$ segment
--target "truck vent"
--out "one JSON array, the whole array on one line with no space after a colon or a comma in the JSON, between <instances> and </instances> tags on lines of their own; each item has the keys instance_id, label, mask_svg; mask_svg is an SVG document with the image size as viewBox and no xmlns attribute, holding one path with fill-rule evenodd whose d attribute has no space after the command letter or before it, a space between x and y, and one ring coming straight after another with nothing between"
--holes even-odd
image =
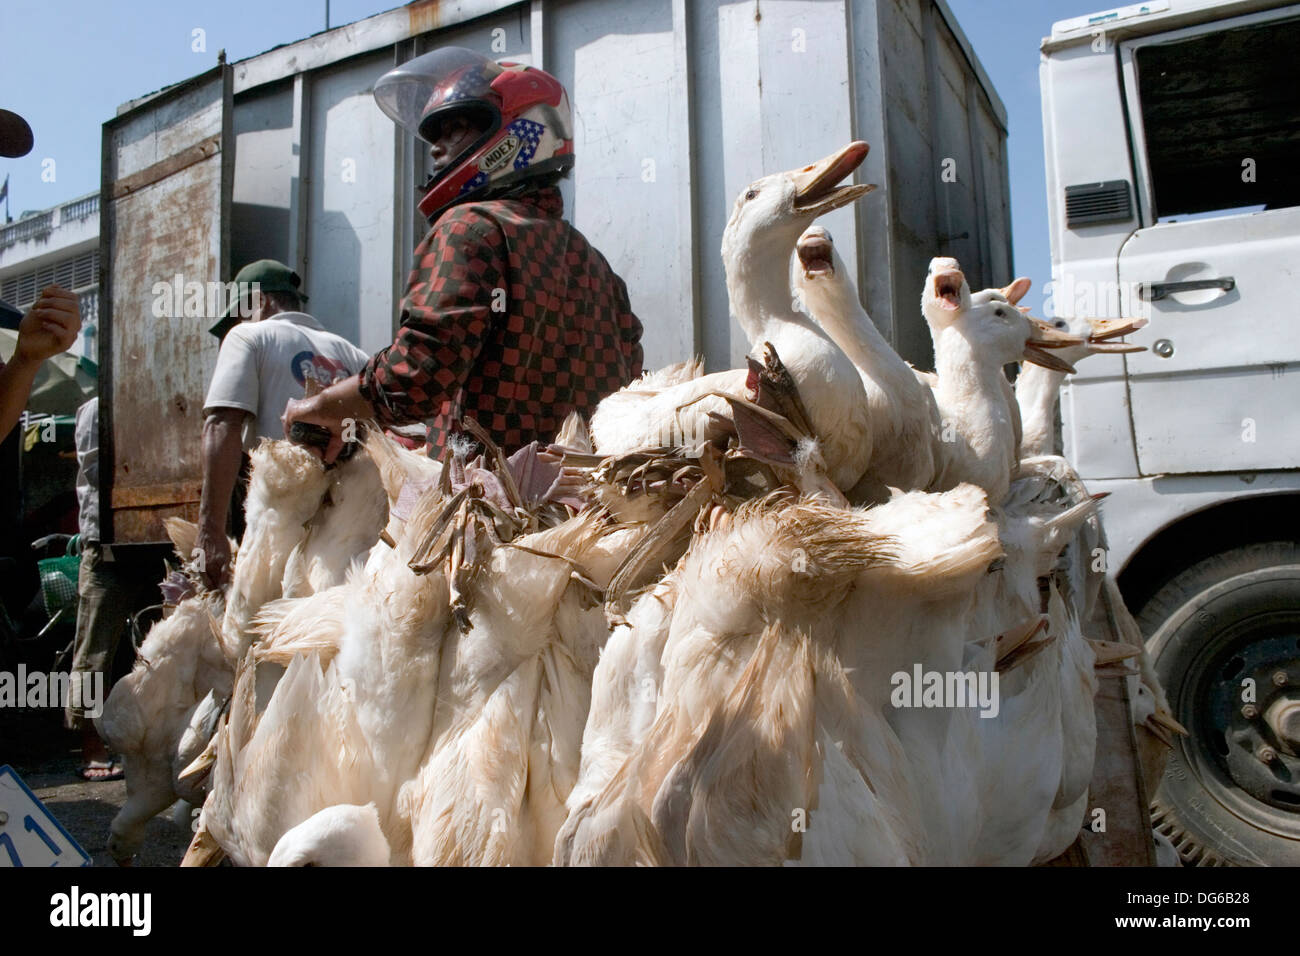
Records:
<instances>
[{"instance_id":1,"label":"truck vent","mask_svg":"<svg viewBox=\"0 0 1300 956\"><path fill-rule=\"evenodd\" d=\"M1073 228L1080 225L1127 220L1131 218L1129 184L1125 179L1098 183L1069 186L1065 187L1067 226Z\"/></svg>"}]
</instances>

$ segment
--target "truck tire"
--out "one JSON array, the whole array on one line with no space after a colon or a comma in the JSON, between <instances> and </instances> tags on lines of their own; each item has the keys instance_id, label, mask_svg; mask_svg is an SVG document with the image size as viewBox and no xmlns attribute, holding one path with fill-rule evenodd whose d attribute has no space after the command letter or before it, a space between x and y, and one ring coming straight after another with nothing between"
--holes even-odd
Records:
<instances>
[{"instance_id":1,"label":"truck tire","mask_svg":"<svg viewBox=\"0 0 1300 956\"><path fill-rule=\"evenodd\" d=\"M1290 541L1247 545L1206 558L1176 575L1156 592L1136 616L1174 716L1189 730L1189 736L1176 740L1152 807L1153 827L1170 838L1186 865L1300 865L1300 663L1300 545Z\"/></svg>"}]
</instances>

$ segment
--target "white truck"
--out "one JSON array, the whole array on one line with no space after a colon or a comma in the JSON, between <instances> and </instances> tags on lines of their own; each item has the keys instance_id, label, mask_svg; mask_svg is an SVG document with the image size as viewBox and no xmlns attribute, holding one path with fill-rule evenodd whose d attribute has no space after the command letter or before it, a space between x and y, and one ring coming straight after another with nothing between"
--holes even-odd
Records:
<instances>
[{"instance_id":1,"label":"white truck","mask_svg":"<svg viewBox=\"0 0 1300 956\"><path fill-rule=\"evenodd\" d=\"M1300 864L1300 419L1300 313L1291 283L1300 260L1300 4L1249 0L1156 0L1056 23L1041 45L1041 80L1055 310L1059 316L1147 315L1143 353L1091 357L1062 391L1063 449L1094 492L1110 492L1102 508L1109 540L1108 565L1144 632L1175 715L1191 732L1176 745L1153 805L1153 823L1173 839L1185 862Z\"/></svg>"}]
</instances>

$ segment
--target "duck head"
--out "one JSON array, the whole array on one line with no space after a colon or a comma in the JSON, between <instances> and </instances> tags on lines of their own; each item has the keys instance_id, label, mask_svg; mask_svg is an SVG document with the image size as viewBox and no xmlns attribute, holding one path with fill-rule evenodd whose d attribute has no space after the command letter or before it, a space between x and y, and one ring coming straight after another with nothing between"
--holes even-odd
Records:
<instances>
[{"instance_id":1,"label":"duck head","mask_svg":"<svg viewBox=\"0 0 1300 956\"><path fill-rule=\"evenodd\" d=\"M837 185L853 173L866 157L869 147L865 142L854 141L836 152L810 165L766 176L749 184L738 196L723 234L722 253L729 275L748 266L768 271L777 263L785 264L800 235L817 217L851 203L874 189L875 185L861 184Z\"/></svg>"},{"instance_id":2,"label":"duck head","mask_svg":"<svg viewBox=\"0 0 1300 956\"><path fill-rule=\"evenodd\" d=\"M931 260L924 286L921 304L922 313L936 341L940 333L951 325L971 308L971 293L966 279L956 259L947 257L936 257Z\"/></svg>"},{"instance_id":3,"label":"duck head","mask_svg":"<svg viewBox=\"0 0 1300 956\"><path fill-rule=\"evenodd\" d=\"M340 804L325 808L284 833L269 856L267 866L274 867L342 866L382 867L389 865L390 851L374 803L362 806Z\"/></svg>"},{"instance_id":4,"label":"duck head","mask_svg":"<svg viewBox=\"0 0 1300 956\"><path fill-rule=\"evenodd\" d=\"M830 233L822 225L815 223L806 228L796 243L796 253L798 265L806 279L834 276L837 271L838 260Z\"/></svg>"},{"instance_id":5,"label":"duck head","mask_svg":"<svg viewBox=\"0 0 1300 956\"><path fill-rule=\"evenodd\" d=\"M1129 353L1143 351L1147 347L1115 340L1147 325L1149 321L1143 318L1093 319L1058 317L1050 321L1038 319L1028 315L1029 308L1017 305L1030 288L1031 280L1022 276L1004 288L984 290L974 295L977 299L1008 302L1028 317L1034 334L1052 339L1053 334L1069 336L1078 340L1077 344L1047 345L1031 341L1029 348L1037 350L1036 357L1027 357L1029 361L1051 370L1073 373L1075 363L1094 354L1103 353ZM1042 351L1043 347L1055 349L1051 355Z\"/></svg>"},{"instance_id":6,"label":"duck head","mask_svg":"<svg viewBox=\"0 0 1300 956\"><path fill-rule=\"evenodd\" d=\"M1024 313L998 290L986 290L969 296L969 307L961 311L950 327L970 341L977 351L999 366L1022 361L1028 361L1056 371L1073 372L1073 365L1048 351L1083 346L1087 343L1083 337L1070 334Z\"/></svg>"}]
</instances>

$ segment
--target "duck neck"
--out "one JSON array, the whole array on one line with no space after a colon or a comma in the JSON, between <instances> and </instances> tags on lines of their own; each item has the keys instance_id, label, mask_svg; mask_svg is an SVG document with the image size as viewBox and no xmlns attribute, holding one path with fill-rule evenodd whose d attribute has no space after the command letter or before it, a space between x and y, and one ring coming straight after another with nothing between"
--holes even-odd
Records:
<instances>
[{"instance_id":1,"label":"duck neck","mask_svg":"<svg viewBox=\"0 0 1300 956\"><path fill-rule=\"evenodd\" d=\"M936 370L939 382L937 390L945 414L959 418L968 426L962 431L973 445L978 446L1006 439L1009 443L1012 430L1010 409L1006 408L1005 379L1001 366L988 358L955 327L949 327L938 336L936 355Z\"/></svg>"},{"instance_id":2,"label":"duck neck","mask_svg":"<svg viewBox=\"0 0 1300 956\"><path fill-rule=\"evenodd\" d=\"M1055 450L1055 419L1060 387L1066 374L1026 362L1022 365L1015 386L1015 393L1022 421L1023 434L1021 446L1021 457L1053 454Z\"/></svg>"},{"instance_id":3,"label":"duck neck","mask_svg":"<svg viewBox=\"0 0 1300 956\"><path fill-rule=\"evenodd\" d=\"M794 325L813 331L815 327L811 320L794 309L787 268L784 259L776 266L764 255L747 255L727 264L727 285L732 312L749 339L751 348L759 348L762 342L777 337L777 333Z\"/></svg>"},{"instance_id":4,"label":"duck neck","mask_svg":"<svg viewBox=\"0 0 1300 956\"><path fill-rule=\"evenodd\" d=\"M855 292L843 276L841 263L837 261L834 276L814 281L800 281L800 287L807 307L813 317L835 343L849 358L857 368L869 374L877 372L890 357L901 362L860 303Z\"/></svg>"}]
</instances>

